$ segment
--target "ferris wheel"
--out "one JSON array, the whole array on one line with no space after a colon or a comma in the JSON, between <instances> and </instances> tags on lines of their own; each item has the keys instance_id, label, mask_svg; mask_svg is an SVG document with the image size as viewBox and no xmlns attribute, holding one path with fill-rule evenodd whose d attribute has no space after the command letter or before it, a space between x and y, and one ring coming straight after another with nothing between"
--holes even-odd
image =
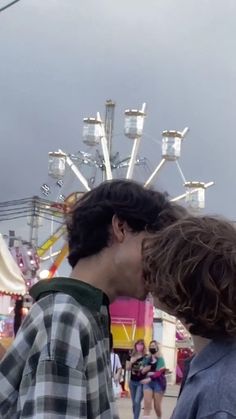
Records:
<instances>
[{"instance_id":1,"label":"ferris wheel","mask_svg":"<svg viewBox=\"0 0 236 419\"><path fill-rule=\"evenodd\" d=\"M136 179L135 168L143 169L149 173L144 182L144 188L150 188L160 173L168 163L175 163L183 185L183 193L171 199L172 202L184 200L191 211L199 211L205 207L205 190L215 184L211 181L206 183L194 180L186 181L180 163L182 145L189 130L186 126L182 131L172 130L166 130L162 132L160 159L151 173L147 159L139 156L140 145L144 134L144 125L146 114L146 103L142 105L141 109L129 109L124 111L124 134L132 143L131 155L122 159L118 151L114 153L112 149L115 103L109 100L106 104L106 110L105 121L102 120L99 111L95 117L83 118L83 142L88 149L87 151L80 151L75 154L70 154L61 149L48 153L48 174L52 184L57 190L57 195L55 200L63 202L65 212L67 212L71 205L77 200L79 195L90 190L101 181L122 177L129 179ZM49 251L52 264L49 270L45 271L44 277L53 277L64 259L68 254L67 244L63 240L65 233L65 224L54 231L38 249L38 255L42 261L48 259L46 255ZM40 187L43 195L49 196L52 192L53 186L45 184ZM68 182L72 179L77 182L75 192L68 194ZM57 251L53 252L53 247L59 241L62 245Z\"/></svg>"}]
</instances>

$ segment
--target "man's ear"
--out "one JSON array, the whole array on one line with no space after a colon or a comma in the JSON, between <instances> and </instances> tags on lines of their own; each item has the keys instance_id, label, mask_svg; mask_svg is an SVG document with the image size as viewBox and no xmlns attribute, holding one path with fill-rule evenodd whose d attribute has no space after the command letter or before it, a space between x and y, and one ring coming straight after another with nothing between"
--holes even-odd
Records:
<instances>
[{"instance_id":1,"label":"man's ear","mask_svg":"<svg viewBox=\"0 0 236 419\"><path fill-rule=\"evenodd\" d=\"M112 220L112 234L114 238L118 243L122 243L124 240L126 235L127 227L127 223L121 220L115 215L113 215Z\"/></svg>"}]
</instances>

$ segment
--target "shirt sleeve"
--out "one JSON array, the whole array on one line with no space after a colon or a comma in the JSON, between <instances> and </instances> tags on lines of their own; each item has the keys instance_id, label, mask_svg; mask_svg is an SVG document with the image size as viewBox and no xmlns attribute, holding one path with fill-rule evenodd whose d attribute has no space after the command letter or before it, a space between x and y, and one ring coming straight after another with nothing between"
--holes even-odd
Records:
<instances>
[{"instance_id":1,"label":"shirt sleeve","mask_svg":"<svg viewBox=\"0 0 236 419\"><path fill-rule=\"evenodd\" d=\"M113 353L110 353L110 358L111 368L112 374L114 370L114 360Z\"/></svg>"},{"instance_id":2,"label":"shirt sleeve","mask_svg":"<svg viewBox=\"0 0 236 419\"><path fill-rule=\"evenodd\" d=\"M44 418L56 419L63 416L66 419L87 419L87 414L86 379L82 372L62 364L54 360L40 361L37 367L37 373L34 371L24 377L21 383L21 390L25 393L21 400L21 410L22 408L21 418L29 417L33 419L40 418Z\"/></svg>"},{"instance_id":3,"label":"shirt sleeve","mask_svg":"<svg viewBox=\"0 0 236 419\"><path fill-rule=\"evenodd\" d=\"M232 415L232 414L227 412L221 411L222 412L217 412L210 415L205 416L200 418L201 419L236 419L236 415Z\"/></svg>"},{"instance_id":4,"label":"shirt sleeve","mask_svg":"<svg viewBox=\"0 0 236 419\"><path fill-rule=\"evenodd\" d=\"M163 368L165 368L165 362L163 357L159 357L161 358L158 358L157 366L157 370L159 370Z\"/></svg>"},{"instance_id":5,"label":"shirt sleeve","mask_svg":"<svg viewBox=\"0 0 236 419\"><path fill-rule=\"evenodd\" d=\"M122 368L121 361L120 363L120 358L118 354L116 354L117 358L117 369L120 370L118 369Z\"/></svg>"},{"instance_id":6,"label":"shirt sleeve","mask_svg":"<svg viewBox=\"0 0 236 419\"><path fill-rule=\"evenodd\" d=\"M116 354L116 371L119 369L123 368L122 367L119 356L120 355Z\"/></svg>"}]
</instances>

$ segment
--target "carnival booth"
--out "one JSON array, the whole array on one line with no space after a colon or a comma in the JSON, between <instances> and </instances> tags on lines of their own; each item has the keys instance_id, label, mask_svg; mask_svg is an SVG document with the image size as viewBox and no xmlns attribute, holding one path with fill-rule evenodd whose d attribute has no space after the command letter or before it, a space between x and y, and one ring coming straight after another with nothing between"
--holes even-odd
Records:
<instances>
[{"instance_id":1,"label":"carnival booth","mask_svg":"<svg viewBox=\"0 0 236 419\"><path fill-rule=\"evenodd\" d=\"M177 321L176 340L177 357L176 374L176 384L180 384L184 375L186 361L192 357L194 352L193 347L193 343L190 335L181 323L180 321Z\"/></svg>"},{"instance_id":2,"label":"carnival booth","mask_svg":"<svg viewBox=\"0 0 236 419\"><path fill-rule=\"evenodd\" d=\"M23 277L22 273L19 267L13 258L4 239L0 233L0 341L4 346L8 346L11 342L14 336L14 309L16 300L23 297L26 292L26 288L25 281Z\"/></svg>"}]
</instances>

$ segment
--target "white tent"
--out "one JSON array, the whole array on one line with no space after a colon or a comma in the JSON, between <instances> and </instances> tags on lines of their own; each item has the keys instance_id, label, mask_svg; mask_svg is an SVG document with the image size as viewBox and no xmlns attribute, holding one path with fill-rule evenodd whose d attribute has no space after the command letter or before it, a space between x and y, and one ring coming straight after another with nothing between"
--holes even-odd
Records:
<instances>
[{"instance_id":1,"label":"white tent","mask_svg":"<svg viewBox=\"0 0 236 419\"><path fill-rule=\"evenodd\" d=\"M26 288L24 279L20 269L15 261L12 256L1 234L0 235L0 293L6 294L19 295L24 295L26 292Z\"/></svg>"}]
</instances>

